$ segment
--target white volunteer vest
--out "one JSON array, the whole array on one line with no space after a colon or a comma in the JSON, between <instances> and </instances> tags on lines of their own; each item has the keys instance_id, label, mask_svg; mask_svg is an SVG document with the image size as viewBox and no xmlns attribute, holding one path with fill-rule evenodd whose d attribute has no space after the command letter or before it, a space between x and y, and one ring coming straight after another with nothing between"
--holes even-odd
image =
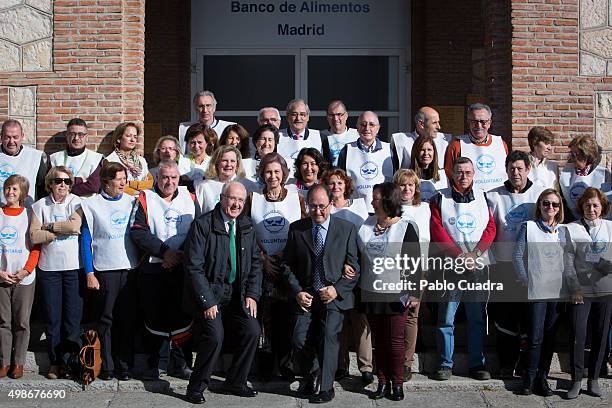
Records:
<instances>
[{"instance_id":1,"label":"white volunteer vest","mask_svg":"<svg viewBox=\"0 0 612 408\"><path fill-rule=\"evenodd\" d=\"M564 262L563 264L564 244L564 236L563 226L559 226L556 233L548 233L540 229L535 221L527 221L527 249L528 289L528 300L559 299L562 295Z\"/></svg>"},{"instance_id":2,"label":"white volunteer vest","mask_svg":"<svg viewBox=\"0 0 612 408\"><path fill-rule=\"evenodd\" d=\"M418 228L419 241L423 243L429 243L431 239L430 232L430 228L431 212L428 203L422 203L418 206L408 205L402 205L402 217L414 222Z\"/></svg>"},{"instance_id":3,"label":"white volunteer vest","mask_svg":"<svg viewBox=\"0 0 612 408\"><path fill-rule=\"evenodd\" d=\"M496 233L495 242L493 246L493 251L496 258L501 261L509 262L513 260L513 255L518 234L521 224L534 218L535 214L535 204L539 196L544 189L534 183L525 193L512 193L507 190L505 186L501 186L487 193L487 198L490 204L496 225Z\"/></svg>"},{"instance_id":4,"label":"white volunteer vest","mask_svg":"<svg viewBox=\"0 0 612 408\"><path fill-rule=\"evenodd\" d=\"M411 152L415 141L418 136L418 134L414 131L410 133L399 132L393 134L391 139L392 149L395 149L399 162L399 168L407 169L410 168L411 162ZM438 163L439 169L443 170L444 168L446 150L451 139L452 139L452 135L438 132L434 139L434 143L438 154Z\"/></svg>"},{"instance_id":5,"label":"white volunteer vest","mask_svg":"<svg viewBox=\"0 0 612 408\"><path fill-rule=\"evenodd\" d=\"M345 146L347 150L346 161L346 174L353 179L355 186L355 191L352 198L364 198L369 214L374 212L371 204L372 198L372 190L375 185L387 181L391 181L393 176L393 167L389 142L381 142L382 148L375 152L363 152L357 145L356 141Z\"/></svg>"},{"instance_id":6,"label":"white volunteer vest","mask_svg":"<svg viewBox=\"0 0 612 408\"><path fill-rule=\"evenodd\" d=\"M78 177L86 179L94 172L104 157L103 155L94 151L89 149L85 149L84 152L76 156L69 156L66 150L61 151L54 153L50 156L50 163L52 167L59 166L65 166L73 173L74 177Z\"/></svg>"},{"instance_id":7,"label":"white volunteer vest","mask_svg":"<svg viewBox=\"0 0 612 408\"><path fill-rule=\"evenodd\" d=\"M367 206L363 198L355 198L357 199L352 199L352 203L347 207L339 208L333 207L330 214L334 214L337 217L353 223L358 230L368 217L369 216Z\"/></svg>"},{"instance_id":8,"label":"white volunteer vest","mask_svg":"<svg viewBox=\"0 0 612 408\"><path fill-rule=\"evenodd\" d=\"M3 187L4 183L8 177L14 174L18 174L24 176L29 182L28 196L24 205L29 208L34 203L36 184L36 179L43 152L24 145L17 156L10 156L0 151L0 204L7 204L3 192Z\"/></svg>"},{"instance_id":9,"label":"white volunteer vest","mask_svg":"<svg viewBox=\"0 0 612 408\"><path fill-rule=\"evenodd\" d=\"M28 236L29 219L28 214L28 210L24 209L18 216L6 216L0 209L0 269L14 275L18 270L23 269L27 262L30 252L28 248L29 241ZM29 285L35 280L35 269L31 274L25 277L20 283L20 285Z\"/></svg>"},{"instance_id":10,"label":"white volunteer vest","mask_svg":"<svg viewBox=\"0 0 612 408\"><path fill-rule=\"evenodd\" d=\"M499 136L490 135L492 142L489 146L477 146L470 141L469 136L465 135L458 137L460 141L461 156L470 158L474 165L474 186L484 191L488 191L503 184L507 177L505 166L506 152L502 138Z\"/></svg>"},{"instance_id":11,"label":"white volunteer vest","mask_svg":"<svg viewBox=\"0 0 612 408\"><path fill-rule=\"evenodd\" d=\"M77 235L60 235L52 242L41 245L41 249L38 266L45 271L64 271L78 269L81 267L79 252L79 240ZM31 207L34 214L42 224L66 221L75 212L81 207L82 199L70 193L66 198L63 203L55 203L51 197L51 195L39 200Z\"/></svg>"},{"instance_id":12,"label":"white volunteer vest","mask_svg":"<svg viewBox=\"0 0 612 408\"><path fill-rule=\"evenodd\" d=\"M141 171L140 175L137 179L132 175L130 171L126 169L127 177L127 181L142 181L146 180L149 172L147 161L142 156L138 156L140 163L141 167ZM105 158L108 162L114 162L124 165L121 161L115 151L114 151Z\"/></svg>"},{"instance_id":13,"label":"white volunteer vest","mask_svg":"<svg viewBox=\"0 0 612 408\"><path fill-rule=\"evenodd\" d=\"M321 131L321 136L327 138L328 143L332 159L332 164L335 168L337 165L338 159L341 149L347 144L355 141L359 138L359 134L356 129L352 128L348 128L344 133L338 134L333 133L329 130Z\"/></svg>"},{"instance_id":14,"label":"white volunteer vest","mask_svg":"<svg viewBox=\"0 0 612 408\"><path fill-rule=\"evenodd\" d=\"M277 147L277 151L286 161L290 171L289 176L290 178L294 173L295 169L294 163L300 150L304 148L316 148L320 153L322 149L321 136L319 130L307 129L309 138L305 139L296 140L289 136L288 129L284 129L280 131L280 136L279 143Z\"/></svg>"},{"instance_id":15,"label":"white volunteer vest","mask_svg":"<svg viewBox=\"0 0 612 408\"><path fill-rule=\"evenodd\" d=\"M198 121L180 122L179 129L179 135L178 139L183 152L188 153L189 149L186 143L185 138L186 133L189 127L199 122ZM220 139L221 135L227 126L234 124L234 122L230 122L214 118L213 122L210 127L214 130L217 135L217 138Z\"/></svg>"},{"instance_id":16,"label":"white volunteer vest","mask_svg":"<svg viewBox=\"0 0 612 408\"><path fill-rule=\"evenodd\" d=\"M531 181L536 185L540 186L544 188L555 188L558 181L558 175L559 173L558 166L556 163L549 160L544 160L546 161L542 164L536 166L532 162L532 167L530 172L528 176Z\"/></svg>"},{"instance_id":17,"label":"white volunteer vest","mask_svg":"<svg viewBox=\"0 0 612 408\"><path fill-rule=\"evenodd\" d=\"M400 293L402 290L394 290L381 287L379 283L388 284L400 284L402 269L394 267L388 268L380 265L380 262L386 258L391 258L395 259L396 255L401 254L401 248L407 228L410 224L409 220L403 218L399 221L391 226L382 234L376 236L374 232L376 222L376 216L371 216L365 222L358 231L358 243L361 256L361 271L362 271L360 283L362 290L370 292L383 293ZM375 265L378 265L380 269L376 270Z\"/></svg>"},{"instance_id":18,"label":"white volunteer vest","mask_svg":"<svg viewBox=\"0 0 612 408\"><path fill-rule=\"evenodd\" d=\"M569 209L578 220L580 216L576 210L576 204L578 199L582 194L586 188L591 187L597 188L601 190L605 193L611 190L610 185L610 173L604 166L597 166L589 175L583 176L576 175L574 164L568 163L560 173L559 180L561 191Z\"/></svg>"},{"instance_id":19,"label":"white volunteer vest","mask_svg":"<svg viewBox=\"0 0 612 408\"><path fill-rule=\"evenodd\" d=\"M436 182L430 180L420 179L420 185L421 201L427 202L438 192L448 187L448 184L446 174L444 170L440 170L439 173L440 180Z\"/></svg>"},{"instance_id":20,"label":"white volunteer vest","mask_svg":"<svg viewBox=\"0 0 612 408\"><path fill-rule=\"evenodd\" d=\"M129 236L128 230L135 197L125 194L117 201L107 200L98 193L82 202L82 207L92 238L93 265L97 271L109 271L123 269L134 269L138 263L138 251Z\"/></svg>"},{"instance_id":21,"label":"white volunteer vest","mask_svg":"<svg viewBox=\"0 0 612 408\"><path fill-rule=\"evenodd\" d=\"M257 238L265 250L268 255L274 255L284 250L287 241L289 225L293 222L301 219L301 208L298 194L294 192L289 192L283 201L273 202L267 201L263 195L258 193L253 193L252 197L251 212L251 217L256 230Z\"/></svg>"},{"instance_id":22,"label":"white volunteer vest","mask_svg":"<svg viewBox=\"0 0 612 408\"><path fill-rule=\"evenodd\" d=\"M220 196L224 183L217 180L207 179L208 180L203 180L195 184L195 195L202 214L213 210L216 205L220 200Z\"/></svg>"},{"instance_id":23,"label":"white volunteer vest","mask_svg":"<svg viewBox=\"0 0 612 408\"><path fill-rule=\"evenodd\" d=\"M190 169L186 176L195 183L201 181L205 179L205 174L208 168L211 158L210 156L207 156L202 162L201 164L196 164L192 159L188 158L189 162Z\"/></svg>"},{"instance_id":24,"label":"white volunteer vest","mask_svg":"<svg viewBox=\"0 0 612 408\"><path fill-rule=\"evenodd\" d=\"M178 187L178 195L170 202L166 201L153 190L144 190L147 206L147 222L152 234L164 242L170 248L175 250L181 247L188 233L190 227L195 217L195 205L191 196L186 187ZM161 263L162 259L150 255L149 260L150 263Z\"/></svg>"},{"instance_id":25,"label":"white volunteer vest","mask_svg":"<svg viewBox=\"0 0 612 408\"><path fill-rule=\"evenodd\" d=\"M457 203L452 199L451 188L441 191L441 216L443 226L450 236L463 252L473 252L481 239L489 220L489 211L486 199L483 191L475 188L473 192L475 199L468 203ZM481 257L484 264L487 265L491 263L488 249Z\"/></svg>"}]
</instances>

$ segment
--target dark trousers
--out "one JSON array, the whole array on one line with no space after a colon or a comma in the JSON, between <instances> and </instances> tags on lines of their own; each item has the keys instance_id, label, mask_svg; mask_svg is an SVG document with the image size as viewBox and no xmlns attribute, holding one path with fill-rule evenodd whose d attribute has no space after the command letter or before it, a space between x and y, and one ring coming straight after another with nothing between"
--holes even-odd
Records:
<instances>
[{"instance_id":1,"label":"dark trousers","mask_svg":"<svg viewBox=\"0 0 612 408\"><path fill-rule=\"evenodd\" d=\"M333 387L333 383L338 364L339 345L339 336L342 330L344 314L333 302L327 305L323 304L316 294L309 312L300 311L296 313L292 340L294 360L302 371L312 374L321 372L321 391L330 391Z\"/></svg>"},{"instance_id":2,"label":"dark trousers","mask_svg":"<svg viewBox=\"0 0 612 408\"><path fill-rule=\"evenodd\" d=\"M554 339L556 331L558 318L557 306L557 302L532 302L527 304L527 326L528 344L526 352L526 374L525 381L532 385L537 375L539 377L546 378L548 374L550 367L554 350Z\"/></svg>"},{"instance_id":3,"label":"dark trousers","mask_svg":"<svg viewBox=\"0 0 612 408\"><path fill-rule=\"evenodd\" d=\"M233 343L234 351L231 365L226 375L225 383L229 386L245 386L255 355L261 330L257 319L247 315L241 305L234 300L228 305L218 305L219 312L214 320L203 319L203 315L195 318L193 330L193 345L197 353L188 387L188 392L203 392L210 385L210 377L220 355L224 341L226 330L228 334L227 338Z\"/></svg>"},{"instance_id":4,"label":"dark trousers","mask_svg":"<svg viewBox=\"0 0 612 408\"><path fill-rule=\"evenodd\" d=\"M260 302L261 308L258 308L258 317L260 318L264 340L262 349L259 352L258 359L259 361L258 374L265 378L271 378L276 363L278 362L282 374L284 368L289 368L283 366L286 362L291 350L292 315L287 301L277 299L267 296L262 296Z\"/></svg>"},{"instance_id":5,"label":"dark trousers","mask_svg":"<svg viewBox=\"0 0 612 408\"><path fill-rule=\"evenodd\" d=\"M97 330L101 341L102 371L109 372L126 372L133 363L133 352L134 348L133 337L136 323L137 289L137 270L116 270L114 271L96 271L95 275L100 283L100 288L96 296L95 302L98 317L97 324Z\"/></svg>"},{"instance_id":6,"label":"dark trousers","mask_svg":"<svg viewBox=\"0 0 612 408\"><path fill-rule=\"evenodd\" d=\"M47 321L46 333L49 358L52 365L61 365L66 364L70 354L79 350L81 345L80 336L80 324L83 312L82 283L82 270L76 269L64 271L49 271L39 270L38 278L42 289Z\"/></svg>"},{"instance_id":7,"label":"dark trousers","mask_svg":"<svg viewBox=\"0 0 612 408\"><path fill-rule=\"evenodd\" d=\"M387 384L391 381L395 385L399 385L403 384L404 372L406 311L402 314L389 315L379 314L368 314L368 320L372 333L372 340L374 348L374 357L376 362L377 374L379 382Z\"/></svg>"},{"instance_id":8,"label":"dark trousers","mask_svg":"<svg viewBox=\"0 0 612 408\"><path fill-rule=\"evenodd\" d=\"M601 299L594 299L584 298L584 304L570 304L569 309L570 331L570 344L573 345L570 356L570 364L572 371L572 380L579 381L583 378L584 364L584 351L587 334L587 325L590 317L591 327L591 343L588 366L588 379L598 379L600 374L600 370L606 354L606 346L612 311L612 299L609 297Z\"/></svg>"},{"instance_id":9,"label":"dark trousers","mask_svg":"<svg viewBox=\"0 0 612 408\"><path fill-rule=\"evenodd\" d=\"M498 302L489 304L489 309L493 317L496 331L496 347L501 369L514 369L518 362L520 351L521 333L525 331L526 304L513 302Z\"/></svg>"}]
</instances>

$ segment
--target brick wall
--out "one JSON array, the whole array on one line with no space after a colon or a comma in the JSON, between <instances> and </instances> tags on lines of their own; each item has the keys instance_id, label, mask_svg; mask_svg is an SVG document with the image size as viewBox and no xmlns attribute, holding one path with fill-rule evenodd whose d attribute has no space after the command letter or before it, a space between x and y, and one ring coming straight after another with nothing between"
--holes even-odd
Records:
<instances>
[{"instance_id":1,"label":"brick wall","mask_svg":"<svg viewBox=\"0 0 612 408\"><path fill-rule=\"evenodd\" d=\"M36 86L37 148L52 152L63 148L63 141L52 137L65 129L65 123L77 115L87 121L90 127L89 146L97 149L99 144L109 142L105 135L113 130L117 124L123 121L134 121L142 125L144 117L143 103L144 87L144 0L55 0L53 13L54 29L53 56L53 72L0 73L0 121L7 119L7 88L18 86ZM101 150L108 151L108 146L102 146Z\"/></svg>"},{"instance_id":2,"label":"brick wall","mask_svg":"<svg viewBox=\"0 0 612 408\"><path fill-rule=\"evenodd\" d=\"M596 91L612 91L612 77L588 77L579 75L579 0L512 0L512 135L516 146L526 146L526 138L528 130L535 125L545 126L555 132L559 139L554 150L556 159L564 161L567 153L566 147L570 140L579 135L595 135L594 95Z\"/></svg>"}]
</instances>

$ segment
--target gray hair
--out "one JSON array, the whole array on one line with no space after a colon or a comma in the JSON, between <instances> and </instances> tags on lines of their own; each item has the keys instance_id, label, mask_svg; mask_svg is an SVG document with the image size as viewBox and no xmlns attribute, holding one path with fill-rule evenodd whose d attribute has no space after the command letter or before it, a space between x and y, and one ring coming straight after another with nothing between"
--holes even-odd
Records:
<instances>
[{"instance_id":1,"label":"gray hair","mask_svg":"<svg viewBox=\"0 0 612 408\"><path fill-rule=\"evenodd\" d=\"M163 168L171 168L176 169L179 174L180 174L180 172L178 168L178 164L174 161L165 159L166 160L162 160L158 163L157 170L158 168L158 173L159 175L159 171Z\"/></svg>"},{"instance_id":2,"label":"gray hair","mask_svg":"<svg viewBox=\"0 0 612 408\"><path fill-rule=\"evenodd\" d=\"M260 109L258 115L258 119L261 119L264 112L270 110L274 111L276 115L280 122L281 116L280 118L280 113L278 109L274 107L264 107Z\"/></svg>"},{"instance_id":3,"label":"gray hair","mask_svg":"<svg viewBox=\"0 0 612 408\"><path fill-rule=\"evenodd\" d=\"M334 107L343 107L341 108L345 111L347 111L347 110L346 106L342 100L332 100L328 105L327 109L328 111Z\"/></svg>"},{"instance_id":4,"label":"gray hair","mask_svg":"<svg viewBox=\"0 0 612 408\"><path fill-rule=\"evenodd\" d=\"M196 101L197 103L198 98L206 96L210 96L213 101L213 105L217 106L217 101L213 93L213 92L206 90L197 91L193 98L193 103L195 107Z\"/></svg>"},{"instance_id":5,"label":"gray hair","mask_svg":"<svg viewBox=\"0 0 612 408\"><path fill-rule=\"evenodd\" d=\"M177 138L171 135L166 135L159 138L156 143L153 152L153 160L156 164L160 162L159 149L160 145L165 141L169 140L174 142L177 153L177 157L176 160L178 161L183 154L182 149L179 142Z\"/></svg>"},{"instance_id":6,"label":"gray hair","mask_svg":"<svg viewBox=\"0 0 612 408\"><path fill-rule=\"evenodd\" d=\"M492 113L491 109L488 105L481 103L475 103L468 106L468 115L477 110L486 110L488 113L490 118L492 117Z\"/></svg>"},{"instance_id":7,"label":"gray hair","mask_svg":"<svg viewBox=\"0 0 612 408\"><path fill-rule=\"evenodd\" d=\"M420 110L415 114L414 119L415 125L420 122L423 122L423 124L426 120L426 114L422 111Z\"/></svg>"},{"instance_id":8,"label":"gray hair","mask_svg":"<svg viewBox=\"0 0 612 408\"><path fill-rule=\"evenodd\" d=\"M307 113L310 114L310 110L308 105L304 99L300 98L298 98L291 100L288 104L286 110L288 115L292 110L292 109L295 105L299 103L303 103L305 105Z\"/></svg>"},{"instance_id":9,"label":"gray hair","mask_svg":"<svg viewBox=\"0 0 612 408\"><path fill-rule=\"evenodd\" d=\"M241 182L234 180L223 185L221 192L221 196L226 195L227 192L232 185L238 185L244 190L245 194L245 199L247 193L246 188Z\"/></svg>"}]
</instances>

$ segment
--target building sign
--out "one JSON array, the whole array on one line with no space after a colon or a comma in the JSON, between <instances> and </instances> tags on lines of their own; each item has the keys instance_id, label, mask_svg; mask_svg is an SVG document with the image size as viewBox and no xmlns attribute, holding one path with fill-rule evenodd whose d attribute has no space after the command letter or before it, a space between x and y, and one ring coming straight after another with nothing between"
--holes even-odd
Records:
<instances>
[{"instance_id":1,"label":"building sign","mask_svg":"<svg viewBox=\"0 0 612 408\"><path fill-rule=\"evenodd\" d=\"M371 48L406 48L410 43L410 1L402 0L365 0L347 1L337 0L323 1L273 0L263 1L214 0L192 0L192 48L255 47L259 48L290 47L306 47L329 48L348 47Z\"/></svg>"}]
</instances>

